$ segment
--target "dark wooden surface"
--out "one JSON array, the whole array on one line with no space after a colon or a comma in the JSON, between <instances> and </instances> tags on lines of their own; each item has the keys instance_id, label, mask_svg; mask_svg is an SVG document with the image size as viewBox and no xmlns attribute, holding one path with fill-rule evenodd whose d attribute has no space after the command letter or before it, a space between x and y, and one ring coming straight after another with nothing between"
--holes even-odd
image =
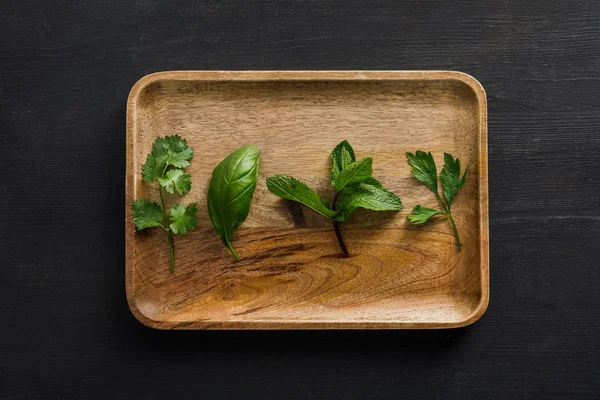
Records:
<instances>
[{"instance_id":1,"label":"dark wooden surface","mask_svg":"<svg viewBox=\"0 0 600 400\"><path fill-rule=\"evenodd\" d=\"M600 2L591 1L363 2L296 1L292 2L195 2L110 1L90 2L24 0L4 2L0 16L0 141L1 187L0 248L3 259L0 283L0 398L160 398L173 395L186 398L489 398L493 397L600 398ZM383 332L167 332L150 330L137 322L127 308L124 291L124 226L125 100L136 79L150 72L175 69L450 69L468 72L480 80L488 92L489 110L491 268L491 303L485 316L470 328L449 331Z\"/></svg>"}]
</instances>

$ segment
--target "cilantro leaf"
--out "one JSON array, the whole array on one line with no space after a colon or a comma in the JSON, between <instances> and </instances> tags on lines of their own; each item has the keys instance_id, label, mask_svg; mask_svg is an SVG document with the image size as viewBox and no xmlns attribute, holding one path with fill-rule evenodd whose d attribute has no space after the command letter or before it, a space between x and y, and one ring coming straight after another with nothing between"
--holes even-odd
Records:
<instances>
[{"instance_id":1,"label":"cilantro leaf","mask_svg":"<svg viewBox=\"0 0 600 400\"><path fill-rule=\"evenodd\" d=\"M329 218L333 218L335 216L335 212L328 207L325 206L319 195L304 183L295 178L284 175L269 176L266 181L268 190L274 194L285 199L298 202Z\"/></svg>"},{"instance_id":2,"label":"cilantro leaf","mask_svg":"<svg viewBox=\"0 0 600 400\"><path fill-rule=\"evenodd\" d=\"M353 149L347 140L344 140L337 145L332 152L330 156L332 160L332 174L331 172L332 185L335 185L333 183L341 171L348 167L351 163L355 161L355 155Z\"/></svg>"},{"instance_id":3,"label":"cilantro leaf","mask_svg":"<svg viewBox=\"0 0 600 400\"><path fill-rule=\"evenodd\" d=\"M438 187L437 174L435 162L431 153L426 153L419 150L414 154L407 152L406 154L409 162L412 167L411 173L416 178L427 186L431 190L437 193Z\"/></svg>"},{"instance_id":4,"label":"cilantro leaf","mask_svg":"<svg viewBox=\"0 0 600 400\"><path fill-rule=\"evenodd\" d=\"M134 201L131 208L134 221L134 223L138 231L152 227L162 226L161 223L164 217L164 214L161 208L157 203L153 202L152 203L145 199L139 199Z\"/></svg>"},{"instance_id":5,"label":"cilantro leaf","mask_svg":"<svg viewBox=\"0 0 600 400\"><path fill-rule=\"evenodd\" d=\"M161 177L165 168L166 160L166 155L160 155L158 156L153 153L149 153L147 157L146 162L142 167L142 176L144 180L148 182L152 182Z\"/></svg>"},{"instance_id":6,"label":"cilantro leaf","mask_svg":"<svg viewBox=\"0 0 600 400\"><path fill-rule=\"evenodd\" d=\"M189 230L193 230L197 224L196 214L198 210L196 203L191 203L186 207L181 204L176 205L170 209L170 219L172 223L169 226L173 233L178 234L185 234Z\"/></svg>"},{"instance_id":7,"label":"cilantro leaf","mask_svg":"<svg viewBox=\"0 0 600 400\"><path fill-rule=\"evenodd\" d=\"M407 216L407 217L412 224L422 224L428 221L432 217L436 215L445 215L444 212L429 208L423 207L419 205L413 208L412 213Z\"/></svg>"},{"instance_id":8,"label":"cilantro leaf","mask_svg":"<svg viewBox=\"0 0 600 400\"><path fill-rule=\"evenodd\" d=\"M403 206L401 200L393 193L387 190L382 187L363 183L357 188L348 192L343 194L336 203L336 210L339 210L336 216L336 220L341 222L346 221L357 208L362 208L377 211L385 211L400 210Z\"/></svg>"},{"instance_id":9,"label":"cilantro leaf","mask_svg":"<svg viewBox=\"0 0 600 400\"><path fill-rule=\"evenodd\" d=\"M460 161L457 157L455 160L451 154L444 153L445 164L440 174L440 178L443 185L443 191L449 209L456 192L465 184L467 167L461 179L460 174Z\"/></svg>"},{"instance_id":10,"label":"cilantro leaf","mask_svg":"<svg viewBox=\"0 0 600 400\"><path fill-rule=\"evenodd\" d=\"M164 178L160 177L159 176L158 180L161 186L165 188L169 193L174 194L175 189L180 195L188 193L191 188L191 176L180 169L172 169L167 171Z\"/></svg>"},{"instance_id":11,"label":"cilantro leaf","mask_svg":"<svg viewBox=\"0 0 600 400\"><path fill-rule=\"evenodd\" d=\"M371 177L372 173L372 158L367 157L351 163L345 167L333 181L333 186L339 191L343 190L346 186L359 183Z\"/></svg>"},{"instance_id":12,"label":"cilantro leaf","mask_svg":"<svg viewBox=\"0 0 600 400\"><path fill-rule=\"evenodd\" d=\"M147 157L146 162L142 167L142 176L145 181L152 182L160 178L164 178L169 167L182 168L189 166L189 162L192 158L193 154L193 149L187 145L186 141L177 135L157 138L153 144L153 150Z\"/></svg>"}]
</instances>

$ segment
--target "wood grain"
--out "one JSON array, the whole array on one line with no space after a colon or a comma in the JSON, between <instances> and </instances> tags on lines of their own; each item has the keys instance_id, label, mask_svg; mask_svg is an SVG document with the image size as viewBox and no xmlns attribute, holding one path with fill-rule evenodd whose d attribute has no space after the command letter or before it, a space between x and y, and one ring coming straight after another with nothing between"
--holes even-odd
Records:
<instances>
[{"instance_id":1,"label":"wood grain","mask_svg":"<svg viewBox=\"0 0 600 400\"><path fill-rule=\"evenodd\" d=\"M279 329L432 328L464 326L480 318L488 304L488 254L486 98L481 85L468 75L454 72L351 71L229 72L181 71L149 75L136 83L129 96L127 128L126 239L127 296L131 310L142 323L160 329ZM374 156L374 175L403 199L406 209L399 213L358 212L342 228L352 257L340 257L331 223L307 209L295 206L268 193L264 179L273 174L291 174L307 182L322 195L332 197L328 179L330 169L329 152L342 139L348 139L359 156ZM140 169L155 137L176 133L184 136L196 152L188 171L192 176L192 189L183 201L197 201L200 207L198 230L184 237L176 237L176 273L169 274L167 244L160 232L135 233L129 209L132 201L143 196L156 200L156 189L141 181ZM242 261L236 264L215 235L206 210L206 191L213 167L229 153L244 144L258 145L261 151L260 176L249 217L233 237ZM449 224L444 220L419 227L410 226L404 216L415 205L435 206L435 197L412 177L404 153L418 149L430 150L440 165L444 150L460 158L470 169L469 180L458 196L453 210L465 247L457 254Z\"/></svg>"}]
</instances>

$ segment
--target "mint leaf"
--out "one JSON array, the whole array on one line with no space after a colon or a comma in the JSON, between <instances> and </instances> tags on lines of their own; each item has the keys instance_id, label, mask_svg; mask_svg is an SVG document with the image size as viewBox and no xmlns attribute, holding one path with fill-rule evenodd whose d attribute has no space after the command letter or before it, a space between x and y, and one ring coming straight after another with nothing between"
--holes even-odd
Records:
<instances>
[{"instance_id":1,"label":"mint leaf","mask_svg":"<svg viewBox=\"0 0 600 400\"><path fill-rule=\"evenodd\" d=\"M418 150L415 154L407 152L406 154L409 162L412 167L411 173L416 178L427 186L431 190L437 193L438 187L436 166L432 154Z\"/></svg>"},{"instance_id":2,"label":"mint leaf","mask_svg":"<svg viewBox=\"0 0 600 400\"><path fill-rule=\"evenodd\" d=\"M377 211L385 211L400 210L402 207L402 202L395 194L383 188L363 183L356 189L342 196L336 203L336 207L339 211L335 219L341 222L346 221L357 208L362 208Z\"/></svg>"},{"instance_id":3,"label":"mint leaf","mask_svg":"<svg viewBox=\"0 0 600 400\"><path fill-rule=\"evenodd\" d=\"M367 157L351 163L342 170L332 182L334 187L339 191L343 190L346 186L359 183L371 177L372 173L372 158Z\"/></svg>"},{"instance_id":4,"label":"mint leaf","mask_svg":"<svg viewBox=\"0 0 600 400\"><path fill-rule=\"evenodd\" d=\"M407 215L407 217L412 224L422 224L428 221L432 217L436 215L445 215L445 213L437 210L424 207L418 205L412 209L412 214Z\"/></svg>"},{"instance_id":5,"label":"mint leaf","mask_svg":"<svg viewBox=\"0 0 600 400\"><path fill-rule=\"evenodd\" d=\"M180 195L188 193L191 188L191 176L180 169L172 169L167 171L164 178L159 177L158 180L161 186L165 188L169 193L174 194L175 189Z\"/></svg>"},{"instance_id":6,"label":"mint leaf","mask_svg":"<svg viewBox=\"0 0 600 400\"><path fill-rule=\"evenodd\" d=\"M164 218L164 214L160 207L161 206L154 202L150 202L145 199L134 200L131 208L135 226L139 232L140 231L147 228L161 226L161 222Z\"/></svg>"},{"instance_id":7,"label":"mint leaf","mask_svg":"<svg viewBox=\"0 0 600 400\"><path fill-rule=\"evenodd\" d=\"M332 152L330 156L332 160L332 174L331 172L332 186L334 181L337 177L341 171L348 167L351 163L355 161L355 155L353 149L347 140L344 140L337 145Z\"/></svg>"},{"instance_id":8,"label":"mint leaf","mask_svg":"<svg viewBox=\"0 0 600 400\"><path fill-rule=\"evenodd\" d=\"M170 217L171 223L169 226L173 233L178 234L185 234L189 230L193 230L197 223L196 215L198 210L196 203L192 203L185 207L181 204L176 205L170 209Z\"/></svg>"},{"instance_id":9,"label":"mint leaf","mask_svg":"<svg viewBox=\"0 0 600 400\"><path fill-rule=\"evenodd\" d=\"M301 203L328 218L332 218L335 216L335 212L324 205L319 195L304 183L295 178L284 175L269 176L266 181L268 190L275 195L283 198Z\"/></svg>"},{"instance_id":10,"label":"mint leaf","mask_svg":"<svg viewBox=\"0 0 600 400\"><path fill-rule=\"evenodd\" d=\"M444 153L445 164L440 174L441 181L443 185L443 191L449 209L456 192L465 184L467 169L465 171L461 179L460 174L460 161L457 157L455 160L451 154Z\"/></svg>"}]
</instances>

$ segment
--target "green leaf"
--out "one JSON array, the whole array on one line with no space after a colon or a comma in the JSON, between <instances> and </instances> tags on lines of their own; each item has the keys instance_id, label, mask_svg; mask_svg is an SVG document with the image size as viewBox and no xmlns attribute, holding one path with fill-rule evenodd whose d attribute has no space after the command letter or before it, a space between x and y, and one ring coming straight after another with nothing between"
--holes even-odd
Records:
<instances>
[{"instance_id":1,"label":"green leaf","mask_svg":"<svg viewBox=\"0 0 600 400\"><path fill-rule=\"evenodd\" d=\"M235 259L239 259L231 243L233 233L245 220L249 212L251 200L257 183L259 163L259 149L255 146L245 146L234 151L228 156L214 169L208 191L208 209L210 217L216 232L223 242L230 250Z\"/></svg>"},{"instance_id":2,"label":"green leaf","mask_svg":"<svg viewBox=\"0 0 600 400\"><path fill-rule=\"evenodd\" d=\"M301 203L328 218L333 218L336 213L324 204L324 202L318 195L318 194L305 184L297 179L286 175L278 175L267 178L266 182L268 190L275 195L283 198Z\"/></svg>"},{"instance_id":3,"label":"green leaf","mask_svg":"<svg viewBox=\"0 0 600 400\"><path fill-rule=\"evenodd\" d=\"M193 156L193 149L187 145L187 141L176 135L171 136L160 137L155 140L152 151L147 157L146 162L142 167L142 175L144 180L151 182L159 178L164 178L167 171L168 167L183 168L189 166L189 162Z\"/></svg>"},{"instance_id":4,"label":"green leaf","mask_svg":"<svg viewBox=\"0 0 600 400\"><path fill-rule=\"evenodd\" d=\"M444 153L445 164L440 174L440 176L443 186L444 196L449 208L455 195L460 188L464 185L466 177L467 169L465 169L464 175L460 178L460 161L458 158L454 159L452 155L448 153Z\"/></svg>"},{"instance_id":5,"label":"green leaf","mask_svg":"<svg viewBox=\"0 0 600 400\"><path fill-rule=\"evenodd\" d=\"M432 154L418 150L415 154L407 152L406 154L409 162L412 167L411 173L416 178L427 186L431 190L437 193L438 186L436 166Z\"/></svg>"},{"instance_id":6,"label":"green leaf","mask_svg":"<svg viewBox=\"0 0 600 400\"><path fill-rule=\"evenodd\" d=\"M145 199L134 200L131 208L135 226L140 231L147 228L160 226L165 215L158 204L154 202L150 202Z\"/></svg>"},{"instance_id":7,"label":"green leaf","mask_svg":"<svg viewBox=\"0 0 600 400\"><path fill-rule=\"evenodd\" d=\"M180 169L172 169L168 170L164 178L159 177L158 180L161 186L165 188L169 193L174 194L175 189L180 195L188 193L191 188L191 176L185 173Z\"/></svg>"},{"instance_id":8,"label":"green leaf","mask_svg":"<svg viewBox=\"0 0 600 400\"><path fill-rule=\"evenodd\" d=\"M181 204L176 205L170 209L170 217L171 223L169 226L173 233L178 234L185 234L189 230L193 230L197 224L196 214L198 210L196 203L192 203L185 207Z\"/></svg>"},{"instance_id":9,"label":"green leaf","mask_svg":"<svg viewBox=\"0 0 600 400\"><path fill-rule=\"evenodd\" d=\"M428 221L432 217L436 215L445 215L445 213L437 210L424 207L418 205L412 209L412 213L407 216L412 224L422 224Z\"/></svg>"},{"instance_id":10,"label":"green leaf","mask_svg":"<svg viewBox=\"0 0 600 400\"><path fill-rule=\"evenodd\" d=\"M346 221L357 208L362 208L377 211L385 211L400 210L402 207L402 202L395 194L379 186L362 183L359 187L353 190L343 193L336 203L336 207L339 211L335 219L341 222ZM375 180L379 184L379 182Z\"/></svg>"},{"instance_id":11,"label":"green leaf","mask_svg":"<svg viewBox=\"0 0 600 400\"><path fill-rule=\"evenodd\" d=\"M347 140L344 140L335 147L331 153L332 165L332 174L331 172L332 185L335 185L333 183L341 171L348 167L351 163L355 161L355 155L353 149Z\"/></svg>"},{"instance_id":12,"label":"green leaf","mask_svg":"<svg viewBox=\"0 0 600 400\"><path fill-rule=\"evenodd\" d=\"M372 176L372 157L367 157L358 161L350 163L337 176L332 183L335 188L339 191L343 190L346 186L362 182Z\"/></svg>"}]
</instances>

